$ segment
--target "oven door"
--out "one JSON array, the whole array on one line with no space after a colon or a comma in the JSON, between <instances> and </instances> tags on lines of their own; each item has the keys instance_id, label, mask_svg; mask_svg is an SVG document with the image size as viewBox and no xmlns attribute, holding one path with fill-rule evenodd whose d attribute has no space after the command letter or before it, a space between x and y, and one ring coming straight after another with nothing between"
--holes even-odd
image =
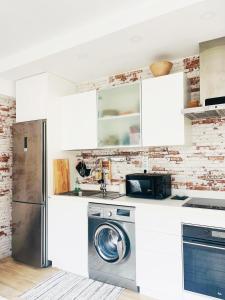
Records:
<instances>
[{"instance_id":1,"label":"oven door","mask_svg":"<svg viewBox=\"0 0 225 300\"><path fill-rule=\"evenodd\" d=\"M183 241L183 251L184 285L184 289L188 291L194 292L206 295L220 299L225 299L225 246L202 243L197 241Z\"/></svg>"}]
</instances>

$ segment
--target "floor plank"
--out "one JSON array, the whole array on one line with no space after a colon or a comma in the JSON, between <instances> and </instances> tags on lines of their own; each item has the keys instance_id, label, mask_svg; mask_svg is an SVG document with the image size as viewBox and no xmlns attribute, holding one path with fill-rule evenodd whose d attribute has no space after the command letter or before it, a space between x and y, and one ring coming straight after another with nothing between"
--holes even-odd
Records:
<instances>
[{"instance_id":1,"label":"floor plank","mask_svg":"<svg viewBox=\"0 0 225 300\"><path fill-rule=\"evenodd\" d=\"M15 261L11 258L6 258L0 261L0 296L4 297L10 300L15 300L23 293L39 283L44 280L50 277L59 270L55 268L50 268L44 269L34 268ZM120 295L119 300L153 300L148 297L135 293L129 290L126 290Z\"/></svg>"}]
</instances>

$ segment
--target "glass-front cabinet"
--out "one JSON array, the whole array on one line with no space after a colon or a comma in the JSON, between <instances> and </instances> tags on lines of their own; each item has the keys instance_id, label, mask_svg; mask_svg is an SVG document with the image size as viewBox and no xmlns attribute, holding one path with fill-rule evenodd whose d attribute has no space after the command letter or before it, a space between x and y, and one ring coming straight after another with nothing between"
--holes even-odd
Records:
<instances>
[{"instance_id":1,"label":"glass-front cabinet","mask_svg":"<svg viewBox=\"0 0 225 300\"><path fill-rule=\"evenodd\" d=\"M97 94L98 116L98 147L103 148L103 147L130 146L141 146L141 133L140 102L140 93L141 95L140 86L140 82L114 87L107 89L99 90Z\"/></svg>"}]
</instances>

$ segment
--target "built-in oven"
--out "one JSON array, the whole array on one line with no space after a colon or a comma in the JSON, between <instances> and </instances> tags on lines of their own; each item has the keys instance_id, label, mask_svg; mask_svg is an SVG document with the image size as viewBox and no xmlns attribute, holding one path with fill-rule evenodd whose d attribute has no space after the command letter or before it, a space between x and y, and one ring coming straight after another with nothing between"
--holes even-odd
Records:
<instances>
[{"instance_id":1,"label":"built-in oven","mask_svg":"<svg viewBox=\"0 0 225 300\"><path fill-rule=\"evenodd\" d=\"M184 290L193 292L221 299L225 299L225 229L192 225L188 224L183 224L183 268L184 286Z\"/></svg>"}]
</instances>

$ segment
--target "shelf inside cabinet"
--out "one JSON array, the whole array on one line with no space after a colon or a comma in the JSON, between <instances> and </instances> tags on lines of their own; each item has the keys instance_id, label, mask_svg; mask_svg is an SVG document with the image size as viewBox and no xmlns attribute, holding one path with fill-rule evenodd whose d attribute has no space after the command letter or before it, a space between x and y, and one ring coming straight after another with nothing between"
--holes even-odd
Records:
<instances>
[{"instance_id":1,"label":"shelf inside cabinet","mask_svg":"<svg viewBox=\"0 0 225 300\"><path fill-rule=\"evenodd\" d=\"M130 118L139 117L140 115L139 111L138 113L123 114L119 115L111 116L106 116L98 118L99 121L112 120L116 120L126 118Z\"/></svg>"}]
</instances>

